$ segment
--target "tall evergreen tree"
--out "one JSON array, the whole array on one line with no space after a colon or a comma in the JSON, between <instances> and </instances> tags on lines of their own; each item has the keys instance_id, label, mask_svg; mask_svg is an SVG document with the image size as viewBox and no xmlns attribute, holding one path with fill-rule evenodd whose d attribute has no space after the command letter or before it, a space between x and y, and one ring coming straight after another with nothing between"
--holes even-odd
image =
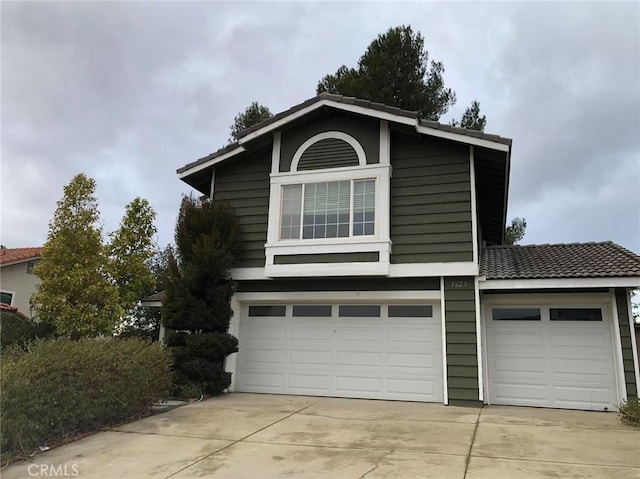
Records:
<instances>
[{"instance_id":1,"label":"tall evergreen tree","mask_svg":"<svg viewBox=\"0 0 640 479\"><path fill-rule=\"evenodd\" d=\"M480 106L479 102L474 100L471 106L466 109L462 117L460 122L453 120L451 123L452 126L464 128L474 130L480 131L484 131L487 121L486 116L480 114Z\"/></svg>"},{"instance_id":2,"label":"tall evergreen tree","mask_svg":"<svg viewBox=\"0 0 640 479\"><path fill-rule=\"evenodd\" d=\"M504 243L507 245L515 245L524 238L527 224L526 224L526 218L514 217L510 225L506 227L505 232Z\"/></svg>"},{"instance_id":3,"label":"tall evergreen tree","mask_svg":"<svg viewBox=\"0 0 640 479\"><path fill-rule=\"evenodd\" d=\"M234 291L230 273L231 266L238 249L239 228L236 216L231 208L223 204L183 197L176 228L175 238L178 258L170 258L163 321L165 327L179 331L168 336L166 342L172 348L175 358L174 368L178 387L196 384L204 394L218 394L230 385L231 375L224 371L224 358L237 350L237 338L227 333L232 313L230 301Z\"/></svg>"},{"instance_id":4,"label":"tall evergreen tree","mask_svg":"<svg viewBox=\"0 0 640 479\"><path fill-rule=\"evenodd\" d=\"M361 98L413 111L417 111L422 119L437 120L456 102L455 93L444 85L444 66L442 62L434 61L429 62L428 52L424 46L424 37L418 32L414 32L411 27L405 25L389 29L386 33L378 36L369 46L358 62L357 68L349 68L343 64L335 73L326 76L317 84L317 94L325 92Z\"/></svg>"},{"instance_id":5,"label":"tall evergreen tree","mask_svg":"<svg viewBox=\"0 0 640 479\"><path fill-rule=\"evenodd\" d=\"M239 139L239 133L246 129L272 117L273 116L269 108L254 101L242 112L237 115L234 119L234 123L230 127L231 132L229 141L235 141Z\"/></svg>"}]
</instances>

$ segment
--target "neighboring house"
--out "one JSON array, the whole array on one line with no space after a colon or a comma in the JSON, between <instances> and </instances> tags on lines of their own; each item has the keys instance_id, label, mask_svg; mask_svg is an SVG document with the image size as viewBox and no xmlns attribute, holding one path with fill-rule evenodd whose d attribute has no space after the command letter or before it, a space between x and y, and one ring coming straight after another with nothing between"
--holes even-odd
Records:
<instances>
[{"instance_id":1,"label":"neighboring house","mask_svg":"<svg viewBox=\"0 0 640 479\"><path fill-rule=\"evenodd\" d=\"M635 337L630 319L629 288L640 285L640 257L613 243L503 246L506 217L512 140L417 119L415 113L338 95L322 94L242 132L239 141L177 170L180 179L214 200L228 202L235 208L243 232L243 251L231 273L237 282L230 332L239 338L239 352L228 359L226 368L233 373L233 391L441 402L456 405L500 404L601 410L614 409L625 398L637 398L639 378Z\"/></svg>"},{"instance_id":2,"label":"neighboring house","mask_svg":"<svg viewBox=\"0 0 640 479\"><path fill-rule=\"evenodd\" d=\"M18 311L31 318L30 305L30 298L40 280L33 273L33 268L40 260L42 251L42 247L31 247L27 248L0 248L0 302L16 307Z\"/></svg>"}]
</instances>

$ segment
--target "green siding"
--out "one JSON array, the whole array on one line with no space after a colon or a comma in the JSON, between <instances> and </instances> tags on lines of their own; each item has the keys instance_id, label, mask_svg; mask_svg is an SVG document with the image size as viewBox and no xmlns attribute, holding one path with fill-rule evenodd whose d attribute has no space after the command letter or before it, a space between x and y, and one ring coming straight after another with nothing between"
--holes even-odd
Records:
<instances>
[{"instance_id":1,"label":"green siding","mask_svg":"<svg viewBox=\"0 0 640 479\"><path fill-rule=\"evenodd\" d=\"M383 278L361 277L320 277L316 278L305 278L261 280L237 281L237 292L299 292L322 291L402 291L439 290L440 284L439 278Z\"/></svg>"},{"instance_id":2,"label":"green siding","mask_svg":"<svg viewBox=\"0 0 640 479\"><path fill-rule=\"evenodd\" d=\"M274 264L296 264L319 263L331 263L354 262L379 262L379 254L376 252L363 252L361 253L341 253L319 254L284 255L274 256Z\"/></svg>"},{"instance_id":3,"label":"green siding","mask_svg":"<svg viewBox=\"0 0 640 479\"><path fill-rule=\"evenodd\" d=\"M239 220L242 237L242 252L234 267L265 267L265 257L264 246L267 238L269 191L270 185L271 151L270 147L251 154L232 162L216 167L215 174L214 201L221 201L228 202L234 209Z\"/></svg>"},{"instance_id":4,"label":"green siding","mask_svg":"<svg viewBox=\"0 0 640 479\"><path fill-rule=\"evenodd\" d=\"M291 163L296 151L305 141L319 133L330 131L339 131L349 134L359 142L365 153L368 164L379 163L379 141L380 124L378 120L338 111L331 111L329 115L325 113L319 114L313 119L301 124L296 124L282 131L281 142L280 172L289 172Z\"/></svg>"},{"instance_id":5,"label":"green siding","mask_svg":"<svg viewBox=\"0 0 640 479\"><path fill-rule=\"evenodd\" d=\"M298 163L297 171L353 166L359 166L359 160L356 152L352 146L343 140L335 138L329 138L317 142L310 146L302 155Z\"/></svg>"},{"instance_id":6,"label":"green siding","mask_svg":"<svg viewBox=\"0 0 640 479\"><path fill-rule=\"evenodd\" d=\"M473 277L463 277L461 278L445 278L445 319L447 354L447 376L449 403L455 405L477 405L479 401L478 362L477 364L475 298Z\"/></svg>"},{"instance_id":7,"label":"green siding","mask_svg":"<svg viewBox=\"0 0 640 479\"><path fill-rule=\"evenodd\" d=\"M416 263L473 261L470 166L468 147L440 140L416 137L393 132L391 147L391 162L393 169L390 204L391 217L392 263Z\"/></svg>"},{"instance_id":8,"label":"green siding","mask_svg":"<svg viewBox=\"0 0 640 479\"><path fill-rule=\"evenodd\" d=\"M627 300L629 291L623 288L616 288L615 293L622 350L624 371L628 399L638 399L638 387L635 378L633 355L630 323L630 316L627 305Z\"/></svg>"}]
</instances>

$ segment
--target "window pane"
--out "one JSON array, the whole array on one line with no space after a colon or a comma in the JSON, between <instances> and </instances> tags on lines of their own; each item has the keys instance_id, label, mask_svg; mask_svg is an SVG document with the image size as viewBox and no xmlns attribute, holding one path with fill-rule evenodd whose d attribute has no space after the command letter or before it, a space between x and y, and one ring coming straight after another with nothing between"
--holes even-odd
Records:
<instances>
[{"instance_id":1,"label":"window pane","mask_svg":"<svg viewBox=\"0 0 640 479\"><path fill-rule=\"evenodd\" d=\"M306 184L304 194L303 239L342 237L348 236L350 199L351 190L350 181L327 182Z\"/></svg>"},{"instance_id":2,"label":"window pane","mask_svg":"<svg viewBox=\"0 0 640 479\"><path fill-rule=\"evenodd\" d=\"M331 305L293 305L293 316L302 317L331 317Z\"/></svg>"},{"instance_id":3,"label":"window pane","mask_svg":"<svg viewBox=\"0 0 640 479\"><path fill-rule=\"evenodd\" d=\"M536 308L493 308L493 320L508 320L531 321L540 321L541 318L540 313L540 309Z\"/></svg>"},{"instance_id":4,"label":"window pane","mask_svg":"<svg viewBox=\"0 0 640 479\"><path fill-rule=\"evenodd\" d=\"M602 321L602 313L600 308L550 308L550 321Z\"/></svg>"},{"instance_id":5,"label":"window pane","mask_svg":"<svg viewBox=\"0 0 640 479\"><path fill-rule=\"evenodd\" d=\"M370 235L374 234L375 228L375 180L371 179L359 180L354 181L354 227L353 232L354 236L366 235Z\"/></svg>"},{"instance_id":6,"label":"window pane","mask_svg":"<svg viewBox=\"0 0 640 479\"><path fill-rule=\"evenodd\" d=\"M388 313L389 317L433 317L432 307L431 305L388 305Z\"/></svg>"},{"instance_id":7,"label":"window pane","mask_svg":"<svg viewBox=\"0 0 640 479\"><path fill-rule=\"evenodd\" d=\"M380 305L339 305L339 317L380 317Z\"/></svg>"},{"instance_id":8,"label":"window pane","mask_svg":"<svg viewBox=\"0 0 640 479\"><path fill-rule=\"evenodd\" d=\"M300 220L302 196L302 185L288 185L282 187L282 208L281 231L280 235L281 239L300 239Z\"/></svg>"},{"instance_id":9,"label":"window pane","mask_svg":"<svg viewBox=\"0 0 640 479\"><path fill-rule=\"evenodd\" d=\"M272 316L281 317L285 316L286 306L282 305L270 306L272 305L256 306L249 306L249 317L259 317Z\"/></svg>"},{"instance_id":10,"label":"window pane","mask_svg":"<svg viewBox=\"0 0 640 479\"><path fill-rule=\"evenodd\" d=\"M11 305L13 295L10 293L5 292L1 292L0 295L0 302L3 303Z\"/></svg>"}]
</instances>

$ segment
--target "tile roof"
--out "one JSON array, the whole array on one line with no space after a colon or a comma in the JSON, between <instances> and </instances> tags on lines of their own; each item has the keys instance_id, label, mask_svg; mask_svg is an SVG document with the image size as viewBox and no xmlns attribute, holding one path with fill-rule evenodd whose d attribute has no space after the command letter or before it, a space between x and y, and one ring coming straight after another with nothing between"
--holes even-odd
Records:
<instances>
[{"instance_id":1,"label":"tile roof","mask_svg":"<svg viewBox=\"0 0 640 479\"><path fill-rule=\"evenodd\" d=\"M241 131L238 135L240 139L255 131L260 129L323 100L327 100L345 104L354 105L403 117L414 119L418 122L418 112L405 110L380 103L346 96L327 93L322 93L317 96L307 100L246 129ZM512 139L506 138L474 130L470 130L443 124L435 121L429 121L423 120L418 123L422 126L467 136L479 138L508 145L512 145ZM177 172L181 173L197 165L222 155L240 146L238 142L234 142L206 156L184 166L178 169Z\"/></svg>"},{"instance_id":2,"label":"tile roof","mask_svg":"<svg viewBox=\"0 0 640 479\"><path fill-rule=\"evenodd\" d=\"M533 279L566 278L623 277L633 277L640 276L640 256L612 242L594 242L590 243L546 244L519 246L495 246L484 248L481 255L480 268L480 274L488 279Z\"/></svg>"},{"instance_id":3,"label":"tile roof","mask_svg":"<svg viewBox=\"0 0 640 479\"><path fill-rule=\"evenodd\" d=\"M26 248L4 248L0 249L0 265L18 262L40 257L43 249L42 247L30 247Z\"/></svg>"}]
</instances>

